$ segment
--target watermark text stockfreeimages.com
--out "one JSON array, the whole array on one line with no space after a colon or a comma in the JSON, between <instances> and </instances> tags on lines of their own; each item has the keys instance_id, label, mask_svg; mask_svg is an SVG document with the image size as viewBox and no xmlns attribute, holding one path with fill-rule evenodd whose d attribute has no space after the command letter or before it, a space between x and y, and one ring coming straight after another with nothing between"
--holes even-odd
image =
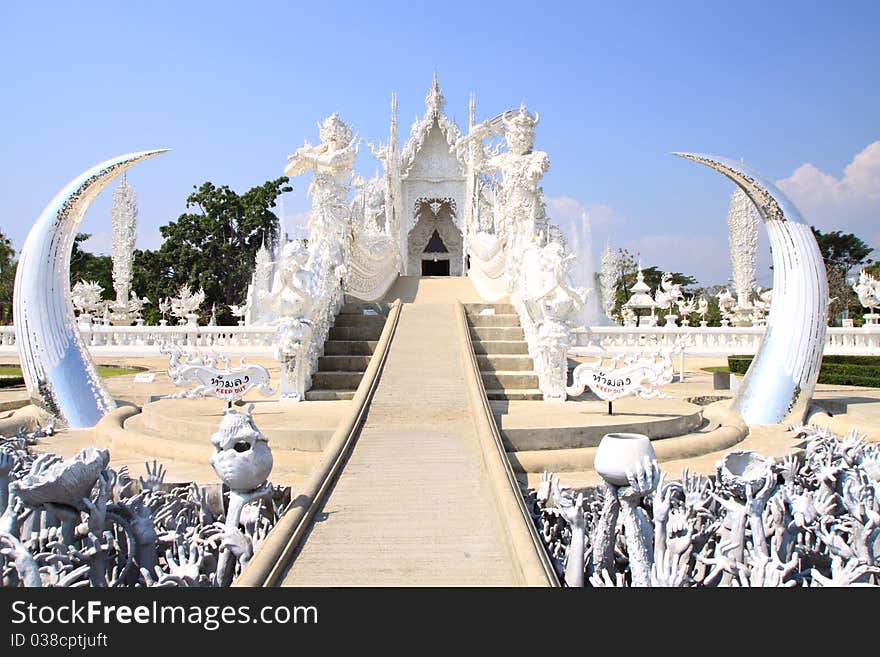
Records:
<instances>
[{"instance_id":1,"label":"watermark text stockfreeimages.com","mask_svg":"<svg viewBox=\"0 0 880 657\"><path fill-rule=\"evenodd\" d=\"M136 624L169 624L199 626L208 631L214 631L225 625L256 624L318 624L318 610L314 605L302 606L270 605L254 608L249 605L201 605L167 604L156 601L144 604L109 604L99 600L81 601L73 599L65 602L39 604L20 600L11 603L11 624L16 625L26 624L34 626L56 624L87 625L97 623L125 625Z\"/></svg>"}]
</instances>

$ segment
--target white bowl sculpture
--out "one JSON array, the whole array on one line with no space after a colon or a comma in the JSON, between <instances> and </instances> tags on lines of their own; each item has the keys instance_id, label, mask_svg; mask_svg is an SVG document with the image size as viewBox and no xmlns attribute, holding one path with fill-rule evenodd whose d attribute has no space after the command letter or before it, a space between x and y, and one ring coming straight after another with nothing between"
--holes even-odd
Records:
<instances>
[{"instance_id":1,"label":"white bowl sculpture","mask_svg":"<svg viewBox=\"0 0 880 657\"><path fill-rule=\"evenodd\" d=\"M735 450L728 453L716 464L717 478L723 485L739 497L745 499L747 488L754 494L764 485L768 473L771 469L774 461L754 451Z\"/></svg>"},{"instance_id":2,"label":"white bowl sculpture","mask_svg":"<svg viewBox=\"0 0 880 657\"><path fill-rule=\"evenodd\" d=\"M642 434L628 433L609 433L603 437L597 449L594 461L594 469L606 481L617 486L623 486L628 484L627 471L645 460L645 456L652 460L657 458L648 436Z\"/></svg>"}]
</instances>

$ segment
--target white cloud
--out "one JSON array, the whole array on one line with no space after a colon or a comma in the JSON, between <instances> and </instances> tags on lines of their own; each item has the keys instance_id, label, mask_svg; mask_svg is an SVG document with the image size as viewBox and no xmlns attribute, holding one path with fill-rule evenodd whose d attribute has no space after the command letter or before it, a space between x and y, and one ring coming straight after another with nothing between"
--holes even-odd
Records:
<instances>
[{"instance_id":1,"label":"white cloud","mask_svg":"<svg viewBox=\"0 0 880 657\"><path fill-rule=\"evenodd\" d=\"M617 213L609 206L603 203L595 203L585 204L571 197L549 197L544 200L547 208L547 213L551 220L562 227L575 222L580 222L582 214L586 213L590 217L592 231L608 232L612 227L619 227L625 223L624 217Z\"/></svg>"},{"instance_id":2,"label":"white cloud","mask_svg":"<svg viewBox=\"0 0 880 657\"><path fill-rule=\"evenodd\" d=\"M838 178L819 169L811 163L805 163L794 171L790 177L781 180L777 183L798 207L805 221L825 231L840 230L853 233L865 240L872 246L880 248L880 161L880 139L870 144L855 156L845 168L842 177Z\"/></svg>"}]
</instances>

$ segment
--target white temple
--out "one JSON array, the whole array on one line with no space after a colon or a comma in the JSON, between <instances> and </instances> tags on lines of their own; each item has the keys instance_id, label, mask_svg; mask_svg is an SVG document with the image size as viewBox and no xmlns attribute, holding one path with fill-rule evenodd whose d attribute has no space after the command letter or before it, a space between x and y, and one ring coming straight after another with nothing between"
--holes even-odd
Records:
<instances>
[{"instance_id":1,"label":"white temple","mask_svg":"<svg viewBox=\"0 0 880 657\"><path fill-rule=\"evenodd\" d=\"M308 259L303 265L285 261L281 245L259 249L247 298L245 323L287 326L288 334L278 339L294 348L306 324L311 328L311 360L317 362L326 335L345 294L368 302L382 298L398 276L469 276L480 296L490 302L508 297L519 315L546 398L564 399L565 355L571 340L570 332L585 302L587 289L574 284L569 270L573 257L558 228L547 220L540 181L551 163L548 154L533 147L539 116L519 107L477 124L474 98L471 94L467 135L445 114L445 99L435 74L425 99L426 113L412 124L407 142L398 146L397 95L392 95L388 143L369 146L373 155L383 166L383 175L366 181L353 170L360 143L338 113L330 116L320 126L320 143L314 146L308 142L289 158L284 174L293 177L311 172ZM297 295L314 299L306 317L279 317L271 300L281 294L279 271L288 271L282 280L297 281Z\"/></svg>"}]
</instances>

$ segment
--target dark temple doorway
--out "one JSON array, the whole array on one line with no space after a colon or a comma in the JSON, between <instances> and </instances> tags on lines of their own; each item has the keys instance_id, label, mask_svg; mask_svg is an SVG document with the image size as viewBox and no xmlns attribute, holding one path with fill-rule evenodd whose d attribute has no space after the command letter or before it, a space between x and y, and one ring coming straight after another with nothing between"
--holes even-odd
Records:
<instances>
[{"instance_id":1,"label":"dark temple doorway","mask_svg":"<svg viewBox=\"0 0 880 657\"><path fill-rule=\"evenodd\" d=\"M439 259L435 260L431 259L425 259L421 261L421 276L450 276L450 260L446 259Z\"/></svg>"}]
</instances>

